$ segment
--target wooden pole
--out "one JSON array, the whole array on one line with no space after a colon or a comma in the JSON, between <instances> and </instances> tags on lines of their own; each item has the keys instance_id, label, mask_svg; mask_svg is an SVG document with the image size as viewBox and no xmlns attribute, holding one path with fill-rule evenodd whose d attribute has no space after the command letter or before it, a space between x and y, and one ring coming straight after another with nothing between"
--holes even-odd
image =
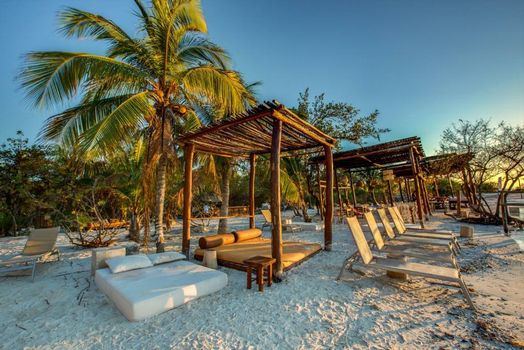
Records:
<instances>
[{"instance_id":1,"label":"wooden pole","mask_svg":"<svg viewBox=\"0 0 524 350\"><path fill-rule=\"evenodd\" d=\"M249 223L249 228L255 228L255 183L256 161L256 156L253 152L250 155L250 161L249 184L249 216L250 214Z\"/></svg>"},{"instance_id":2,"label":"wooden pole","mask_svg":"<svg viewBox=\"0 0 524 350\"><path fill-rule=\"evenodd\" d=\"M436 196L439 197L440 197L439 189L437 180L435 177L433 181L434 182L435 192Z\"/></svg>"},{"instance_id":3,"label":"wooden pole","mask_svg":"<svg viewBox=\"0 0 524 350\"><path fill-rule=\"evenodd\" d=\"M333 211L333 175L334 171L333 166L333 156L331 147L327 146L324 146L325 157L326 179L326 209L324 223L325 228L324 237L324 249L327 251L331 251L332 245L332 233Z\"/></svg>"},{"instance_id":4,"label":"wooden pole","mask_svg":"<svg viewBox=\"0 0 524 350\"><path fill-rule=\"evenodd\" d=\"M412 171L414 175L414 182L416 197L417 208L419 221L422 229L423 227L424 229L424 224L422 197L418 180L417 181L418 175L418 171L415 162L415 157L413 148L410 148L410 156Z\"/></svg>"},{"instance_id":5,"label":"wooden pole","mask_svg":"<svg viewBox=\"0 0 524 350\"><path fill-rule=\"evenodd\" d=\"M336 169L334 169L334 173L336 189L337 192L339 207L340 221L341 223L344 216L343 213L343 206L342 202L341 193L340 191L338 177Z\"/></svg>"},{"instance_id":6,"label":"wooden pole","mask_svg":"<svg viewBox=\"0 0 524 350\"><path fill-rule=\"evenodd\" d=\"M425 203L427 209L427 213L430 215L433 215L429 201L429 197L427 188L425 180L422 176L420 180L422 185L424 197Z\"/></svg>"},{"instance_id":7,"label":"wooden pole","mask_svg":"<svg viewBox=\"0 0 524 350\"><path fill-rule=\"evenodd\" d=\"M402 183L401 179L399 178L397 182L398 182L399 191L402 203L403 202L405 202L405 200L403 192L401 183Z\"/></svg>"},{"instance_id":8,"label":"wooden pole","mask_svg":"<svg viewBox=\"0 0 524 350\"><path fill-rule=\"evenodd\" d=\"M456 206L457 216L460 217L461 217L461 192L460 188L459 188L456 195Z\"/></svg>"},{"instance_id":9,"label":"wooden pole","mask_svg":"<svg viewBox=\"0 0 524 350\"><path fill-rule=\"evenodd\" d=\"M405 178L405 188L407 196L407 201L410 202L412 201L412 195L410 186L410 182L409 179Z\"/></svg>"},{"instance_id":10,"label":"wooden pole","mask_svg":"<svg viewBox=\"0 0 524 350\"><path fill-rule=\"evenodd\" d=\"M351 189L352 195L353 205L355 208L357 204L356 197L355 188L353 180L353 176L351 170L349 172L349 177Z\"/></svg>"},{"instance_id":11,"label":"wooden pole","mask_svg":"<svg viewBox=\"0 0 524 350\"><path fill-rule=\"evenodd\" d=\"M281 278L283 273L282 254L283 256L282 237L281 202L280 169L281 138L282 136L282 121L275 119L273 120L272 141L272 146L270 158L271 176L271 203L272 225L272 257L276 259L275 268L273 271L277 278Z\"/></svg>"},{"instance_id":12,"label":"wooden pole","mask_svg":"<svg viewBox=\"0 0 524 350\"><path fill-rule=\"evenodd\" d=\"M387 181L388 187L388 194L391 207L392 206L394 206L393 194L392 189L391 180L389 180Z\"/></svg>"},{"instance_id":13,"label":"wooden pole","mask_svg":"<svg viewBox=\"0 0 524 350\"><path fill-rule=\"evenodd\" d=\"M319 199L318 197L319 203L319 213L322 221L324 218L324 206L322 189L320 177L320 167L318 163L316 165L317 174L316 175L319 193Z\"/></svg>"},{"instance_id":14,"label":"wooden pole","mask_svg":"<svg viewBox=\"0 0 524 350\"><path fill-rule=\"evenodd\" d=\"M190 247L190 240L191 234L190 229L192 210L192 172L194 152L195 147L194 144L187 144L184 146L185 162L185 178L183 194L184 199L183 206L183 220L182 243L182 251L185 255L189 257Z\"/></svg>"},{"instance_id":15,"label":"wooden pole","mask_svg":"<svg viewBox=\"0 0 524 350\"><path fill-rule=\"evenodd\" d=\"M470 168L468 166L467 168L467 172L470 185L471 188L473 203L471 204L478 205L480 204L478 199L477 196L475 186L473 180L473 179Z\"/></svg>"}]
</instances>

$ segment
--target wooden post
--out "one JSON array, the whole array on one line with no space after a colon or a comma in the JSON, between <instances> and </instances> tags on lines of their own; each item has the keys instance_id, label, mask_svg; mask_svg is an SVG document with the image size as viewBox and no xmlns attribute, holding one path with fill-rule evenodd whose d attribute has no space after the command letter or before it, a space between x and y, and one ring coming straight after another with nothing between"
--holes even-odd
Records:
<instances>
[{"instance_id":1,"label":"wooden post","mask_svg":"<svg viewBox=\"0 0 524 350\"><path fill-rule=\"evenodd\" d=\"M192 210L192 172L194 152L195 147L194 144L187 144L184 146L185 162L185 178L183 194L184 199L183 206L183 220L182 243L182 251L185 255L189 257L190 247L190 239L191 235L190 231Z\"/></svg>"},{"instance_id":2,"label":"wooden post","mask_svg":"<svg viewBox=\"0 0 524 350\"><path fill-rule=\"evenodd\" d=\"M418 170L415 163L415 157L413 148L410 148L410 157L412 170L414 177L414 183L416 195L416 199L418 215L419 221L422 229L423 227L424 229L424 224L422 197L418 180Z\"/></svg>"},{"instance_id":3,"label":"wooden post","mask_svg":"<svg viewBox=\"0 0 524 350\"><path fill-rule=\"evenodd\" d=\"M405 188L407 195L407 202L411 202L412 200L412 195L410 186L410 182L409 179L405 178Z\"/></svg>"},{"instance_id":4,"label":"wooden post","mask_svg":"<svg viewBox=\"0 0 524 350\"><path fill-rule=\"evenodd\" d=\"M276 259L274 274L277 278L281 278L283 273L282 254L283 256L282 237L281 202L280 169L281 135L282 137L282 121L275 119L273 120L272 141L272 146L270 158L271 178L271 203L272 225L272 257Z\"/></svg>"},{"instance_id":5,"label":"wooden post","mask_svg":"<svg viewBox=\"0 0 524 350\"><path fill-rule=\"evenodd\" d=\"M318 163L316 165L317 174L316 175L319 193L319 198L318 196L319 204L319 213L322 221L324 218L324 209L323 196L321 183L320 176L320 167Z\"/></svg>"},{"instance_id":6,"label":"wooden post","mask_svg":"<svg viewBox=\"0 0 524 350\"><path fill-rule=\"evenodd\" d=\"M391 180L387 180L388 188L388 193L389 199L391 206L394 206L394 203L392 189Z\"/></svg>"},{"instance_id":7,"label":"wooden post","mask_svg":"<svg viewBox=\"0 0 524 350\"><path fill-rule=\"evenodd\" d=\"M352 195L353 205L355 208L357 204L356 197L355 188L353 180L353 178L351 170L349 172L349 176L351 189Z\"/></svg>"},{"instance_id":8,"label":"wooden post","mask_svg":"<svg viewBox=\"0 0 524 350\"><path fill-rule=\"evenodd\" d=\"M250 214L249 221L249 228L255 228L255 183L256 161L256 156L253 152L250 155L250 161L249 184L249 216Z\"/></svg>"},{"instance_id":9,"label":"wooden post","mask_svg":"<svg viewBox=\"0 0 524 350\"><path fill-rule=\"evenodd\" d=\"M340 191L338 177L336 169L334 169L334 173L336 189L338 198L339 206L340 223L342 223L343 217L344 217L343 212L343 206L342 202L341 193Z\"/></svg>"},{"instance_id":10,"label":"wooden post","mask_svg":"<svg viewBox=\"0 0 524 350\"><path fill-rule=\"evenodd\" d=\"M333 165L333 156L331 147L327 146L324 146L325 157L326 179L326 207L324 223L325 228L324 235L324 249L327 251L331 251L332 245L332 233L333 211L333 174L334 170Z\"/></svg>"},{"instance_id":11,"label":"wooden post","mask_svg":"<svg viewBox=\"0 0 524 350\"><path fill-rule=\"evenodd\" d=\"M471 204L475 205L479 205L480 203L477 197L475 186L473 180L473 179L470 168L468 166L467 168L467 172L469 181L471 188L473 203Z\"/></svg>"},{"instance_id":12,"label":"wooden post","mask_svg":"<svg viewBox=\"0 0 524 350\"><path fill-rule=\"evenodd\" d=\"M426 215L432 215L432 212L429 201L429 197L426 185L425 179L421 176L420 179L421 186L426 210Z\"/></svg>"},{"instance_id":13,"label":"wooden post","mask_svg":"<svg viewBox=\"0 0 524 350\"><path fill-rule=\"evenodd\" d=\"M435 193L437 197L440 197L439 189L437 180L435 177L434 180Z\"/></svg>"},{"instance_id":14,"label":"wooden post","mask_svg":"<svg viewBox=\"0 0 524 350\"><path fill-rule=\"evenodd\" d=\"M401 201L404 202L405 202L405 198L404 197L401 182L402 184L400 177L398 180L399 194L400 192Z\"/></svg>"},{"instance_id":15,"label":"wooden post","mask_svg":"<svg viewBox=\"0 0 524 350\"><path fill-rule=\"evenodd\" d=\"M461 192L460 188L459 188L456 195L456 204L457 216L460 217L461 217Z\"/></svg>"}]
</instances>

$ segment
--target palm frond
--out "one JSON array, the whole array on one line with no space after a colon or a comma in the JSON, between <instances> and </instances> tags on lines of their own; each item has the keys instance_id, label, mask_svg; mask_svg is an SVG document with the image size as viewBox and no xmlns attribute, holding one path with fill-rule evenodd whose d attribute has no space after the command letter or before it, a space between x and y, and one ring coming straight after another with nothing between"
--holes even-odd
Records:
<instances>
[{"instance_id":1,"label":"palm frond","mask_svg":"<svg viewBox=\"0 0 524 350\"><path fill-rule=\"evenodd\" d=\"M243 112L248 106L246 102L255 101L250 93L246 88L239 74L233 71L219 69L210 65L206 65L187 70L182 78L184 89L190 94L204 96L210 100L214 104L224 108L225 113L232 114Z\"/></svg>"},{"instance_id":2,"label":"palm frond","mask_svg":"<svg viewBox=\"0 0 524 350\"><path fill-rule=\"evenodd\" d=\"M85 101L79 105L68 109L63 112L52 116L48 118L39 134L39 139L43 141L46 140L53 140L65 145L72 145L76 143L81 134L95 125L133 95L124 95L101 99L97 99L90 101Z\"/></svg>"},{"instance_id":3,"label":"palm frond","mask_svg":"<svg viewBox=\"0 0 524 350\"><path fill-rule=\"evenodd\" d=\"M76 95L85 81L95 82L99 79L117 82L121 79L139 81L146 85L148 74L129 64L109 57L83 53L57 52L33 52L26 55L25 64L18 78L22 86L27 92L27 98L34 101L35 106L45 106L49 104L60 104Z\"/></svg>"},{"instance_id":4,"label":"palm frond","mask_svg":"<svg viewBox=\"0 0 524 350\"><path fill-rule=\"evenodd\" d=\"M136 129L140 127L144 123L144 116L148 114L153 113L150 99L149 92L143 92L132 96L127 99L117 107L108 115L82 134L81 144L85 150L91 150L96 148L101 149L110 149L130 139Z\"/></svg>"}]
</instances>

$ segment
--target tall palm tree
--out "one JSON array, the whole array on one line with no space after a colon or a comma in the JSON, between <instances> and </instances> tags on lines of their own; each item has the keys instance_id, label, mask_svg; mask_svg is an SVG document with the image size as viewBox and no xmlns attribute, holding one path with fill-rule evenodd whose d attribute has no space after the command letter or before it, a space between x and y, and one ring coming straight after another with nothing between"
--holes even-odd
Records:
<instances>
[{"instance_id":1,"label":"tall palm tree","mask_svg":"<svg viewBox=\"0 0 524 350\"><path fill-rule=\"evenodd\" d=\"M101 16L74 8L68 8L59 14L61 32L68 37L88 38L108 43L106 55L58 51L32 52L27 55L19 79L29 98L38 106L59 105L80 95L80 101L77 105L51 117L47 120L41 134L42 138L54 140L66 144L80 142L84 150L94 154L100 151L109 151L113 148L129 141L145 130L150 157L150 163L156 166L156 183L155 228L158 235L157 245L163 245L163 218L167 165L177 153L173 137L181 131L175 129L183 120L195 126L200 125L197 115L200 105L219 105L228 115L246 110L246 101L254 102L240 75L229 69L229 59L224 50L206 38L207 28L199 0L152 0L147 7L139 0L134 0L139 24L139 36L133 37L112 21Z\"/></svg>"}]
</instances>

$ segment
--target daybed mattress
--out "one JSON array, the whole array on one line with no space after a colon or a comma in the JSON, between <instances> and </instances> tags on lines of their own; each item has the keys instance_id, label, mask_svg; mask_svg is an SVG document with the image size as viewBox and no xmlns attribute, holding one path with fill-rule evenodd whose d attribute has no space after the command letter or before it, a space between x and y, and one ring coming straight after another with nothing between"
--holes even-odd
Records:
<instances>
[{"instance_id":1,"label":"daybed mattress","mask_svg":"<svg viewBox=\"0 0 524 350\"><path fill-rule=\"evenodd\" d=\"M264 256L271 257L271 240L264 238L258 238L249 240L207 249L217 251L217 259L219 264L241 270L245 268L243 261L254 256ZM294 266L321 250L321 244L300 242L283 241L283 250L282 263L285 270ZM195 259L202 260L205 250L199 248L195 250Z\"/></svg>"},{"instance_id":2,"label":"daybed mattress","mask_svg":"<svg viewBox=\"0 0 524 350\"><path fill-rule=\"evenodd\" d=\"M113 274L108 268L97 270L95 276L95 282L98 288L107 295L125 317L131 321L137 321L169 310L195 299L215 292L225 287L228 280L225 273L186 261L178 261L159 265L152 267Z\"/></svg>"}]
</instances>

